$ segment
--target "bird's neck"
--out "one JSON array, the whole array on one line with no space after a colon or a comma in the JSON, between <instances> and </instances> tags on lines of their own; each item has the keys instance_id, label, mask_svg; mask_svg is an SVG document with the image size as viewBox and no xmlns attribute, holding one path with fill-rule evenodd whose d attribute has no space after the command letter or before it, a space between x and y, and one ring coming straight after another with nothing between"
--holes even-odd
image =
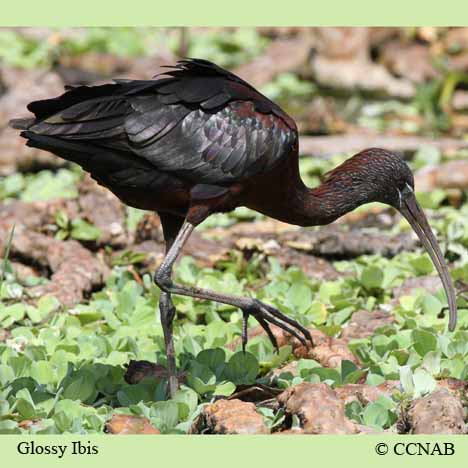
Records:
<instances>
[{"instance_id":1,"label":"bird's neck","mask_svg":"<svg viewBox=\"0 0 468 468\"><path fill-rule=\"evenodd\" d=\"M345 170L351 161L350 159L333 170L319 186L312 188L306 186L301 178L298 164L291 165L288 177L291 182L288 186L284 199L288 209L283 211L287 213L286 222L302 226L311 226L328 224L357 208L357 207L370 201L368 192L362 185L366 175L361 175L354 171L355 177L349 178L350 171Z\"/></svg>"},{"instance_id":2,"label":"bird's neck","mask_svg":"<svg viewBox=\"0 0 468 468\"><path fill-rule=\"evenodd\" d=\"M286 222L302 226L308 226L323 225L331 223L345 214L353 210L365 202L359 194L354 194L345 186L337 182L326 182L315 188L308 188L300 179L300 183L296 185L289 195L289 210Z\"/></svg>"},{"instance_id":3,"label":"bird's neck","mask_svg":"<svg viewBox=\"0 0 468 468\"><path fill-rule=\"evenodd\" d=\"M302 226L312 226L328 224L361 205L371 200L366 200L366 191L361 189L359 185L347 183L345 178L340 175L340 166L333 171L338 177L328 177L319 187L311 188L306 186L300 176L297 157L292 158L263 180L259 178L255 179L255 183L252 188L251 194L248 198L247 206L268 216L290 224Z\"/></svg>"}]
</instances>

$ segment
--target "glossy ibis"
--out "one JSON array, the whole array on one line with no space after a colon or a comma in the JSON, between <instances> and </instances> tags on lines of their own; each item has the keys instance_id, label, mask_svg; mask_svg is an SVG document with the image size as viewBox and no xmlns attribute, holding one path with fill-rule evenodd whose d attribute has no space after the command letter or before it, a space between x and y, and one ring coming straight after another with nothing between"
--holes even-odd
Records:
<instances>
[{"instance_id":1,"label":"glossy ibis","mask_svg":"<svg viewBox=\"0 0 468 468\"><path fill-rule=\"evenodd\" d=\"M247 342L246 324L249 315L254 316L276 346L270 325L274 324L303 341L312 339L306 328L269 305L248 297L238 297L174 283L172 279L173 265L183 246L196 226L213 213L230 211L239 206L245 206L281 221L302 226L325 225L365 203L379 201L394 207L408 220L429 254L440 276L447 295L450 313L449 330L456 326L456 302L452 283L445 261L425 216L415 199L413 175L401 157L383 149L373 148L360 152L329 173L320 186L310 189L302 182L298 167L298 132L294 120L279 107L237 76L206 60L189 59L180 61L163 75L153 80L117 80L111 84L90 87L82 86L70 88L60 97L33 102L27 106L36 118L14 120L12 125L23 130L22 135L30 146L46 150L81 166L128 205L142 209L156 211L160 217L167 249L165 258L153 278L162 291L159 304L167 354L170 393L175 393L177 383L172 331L175 310L171 298L172 293L231 304L243 311L243 347Z\"/></svg>"}]
</instances>

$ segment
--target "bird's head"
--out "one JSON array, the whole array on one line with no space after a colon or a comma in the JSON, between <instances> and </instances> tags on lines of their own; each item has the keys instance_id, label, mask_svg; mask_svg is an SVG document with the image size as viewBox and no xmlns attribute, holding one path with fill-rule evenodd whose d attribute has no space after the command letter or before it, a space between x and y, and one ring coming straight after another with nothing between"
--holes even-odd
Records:
<instances>
[{"instance_id":1,"label":"bird's head","mask_svg":"<svg viewBox=\"0 0 468 468\"><path fill-rule=\"evenodd\" d=\"M342 193L352 197L360 204L377 201L389 205L397 210L406 218L430 256L434 265L438 272L444 287L447 296L450 314L449 323L449 330L453 331L456 325L457 315L456 298L452 281L444 257L423 211L416 199L414 187L414 178L411 170L401 156L385 150L376 148L370 148L359 153L346 161L327 176L326 183L332 183L335 187L339 185L343 187Z\"/></svg>"}]
</instances>

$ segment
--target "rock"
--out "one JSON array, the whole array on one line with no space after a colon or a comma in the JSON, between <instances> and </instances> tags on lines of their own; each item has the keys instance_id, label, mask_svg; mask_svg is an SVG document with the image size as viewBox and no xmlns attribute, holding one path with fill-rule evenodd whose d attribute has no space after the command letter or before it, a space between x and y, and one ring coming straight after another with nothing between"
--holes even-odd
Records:
<instances>
[{"instance_id":1,"label":"rock","mask_svg":"<svg viewBox=\"0 0 468 468\"><path fill-rule=\"evenodd\" d=\"M11 336L11 331L6 329L2 329L4 328L0 329L0 342L4 342L8 340Z\"/></svg>"},{"instance_id":2,"label":"rock","mask_svg":"<svg viewBox=\"0 0 468 468\"><path fill-rule=\"evenodd\" d=\"M300 419L301 426L305 433L312 434L354 434L358 433L358 429L355 423L345 417L344 408L344 403L338 397L335 391L327 385L323 383L316 384L308 383L304 383L289 388L279 395L277 399L280 406L284 408L286 414L286 418L291 418L294 414Z\"/></svg>"},{"instance_id":3,"label":"rock","mask_svg":"<svg viewBox=\"0 0 468 468\"><path fill-rule=\"evenodd\" d=\"M340 368L342 360L347 360L359 365L359 361L352 353L349 349L346 342L344 340L337 338L327 337L327 341L323 344L315 346L307 352L307 357L311 358L319 362L323 367ZM298 348L295 352L295 356L302 357Z\"/></svg>"},{"instance_id":4,"label":"rock","mask_svg":"<svg viewBox=\"0 0 468 468\"><path fill-rule=\"evenodd\" d=\"M413 294L419 289L427 290L426 291L431 294L435 294L442 286L439 276L420 276L422 277L407 278L401 285L394 288L392 292L393 296L393 301L397 300L403 296L408 296Z\"/></svg>"},{"instance_id":5,"label":"rock","mask_svg":"<svg viewBox=\"0 0 468 468\"><path fill-rule=\"evenodd\" d=\"M269 430L265 424L262 416L256 412L255 404L248 402L244 402L237 399L231 400L219 400L214 403L205 406L191 428L190 432L198 434L268 434Z\"/></svg>"},{"instance_id":6,"label":"rock","mask_svg":"<svg viewBox=\"0 0 468 468\"><path fill-rule=\"evenodd\" d=\"M107 433L114 434L118 434L122 435L127 434L160 434L159 430L153 426L147 418L138 416L119 414L114 414L110 420L106 422L105 429Z\"/></svg>"},{"instance_id":7,"label":"rock","mask_svg":"<svg viewBox=\"0 0 468 468\"><path fill-rule=\"evenodd\" d=\"M53 271L48 284L28 288L29 297L38 298L47 294L53 295L64 305L71 307L82 301L86 293L90 292L96 287L102 284L109 272L106 266L88 250L75 240L62 241L27 229L24 225L19 224L15 226L15 231L12 241L10 253L12 257L18 256L47 268ZM11 228L7 222L0 222L0 239L7 239ZM4 254L5 245L0 242L0 257Z\"/></svg>"},{"instance_id":8,"label":"rock","mask_svg":"<svg viewBox=\"0 0 468 468\"><path fill-rule=\"evenodd\" d=\"M465 50L468 50L468 28L464 27L455 27L449 29L446 33L443 41L445 48L452 52L457 52Z\"/></svg>"},{"instance_id":9,"label":"rock","mask_svg":"<svg viewBox=\"0 0 468 468\"><path fill-rule=\"evenodd\" d=\"M382 396L391 397L393 391L399 387L400 383L399 381L387 381L377 386L373 386L364 384L347 384L336 388L335 391L338 397L343 401L345 405L354 401L358 401L364 405L377 401Z\"/></svg>"},{"instance_id":10,"label":"rock","mask_svg":"<svg viewBox=\"0 0 468 468\"><path fill-rule=\"evenodd\" d=\"M203 237L200 233L196 231L191 236L184 247L183 251L184 255L192 256L201 267L211 267L220 260L228 258L229 248L224 242L217 242ZM137 226L135 236L135 241L137 245L130 247L135 251L147 251L147 249L142 250L141 247L145 246L149 246L148 242L154 241L164 245L164 239L161 225L158 214L153 213L146 213ZM161 252L161 246L156 250ZM164 254L164 248L161 253Z\"/></svg>"},{"instance_id":11,"label":"rock","mask_svg":"<svg viewBox=\"0 0 468 468\"><path fill-rule=\"evenodd\" d=\"M329 261L326 260L313 255L305 254L292 248L283 245L275 257L284 269L294 266L299 268L308 276L316 280L334 280L341 276L340 274Z\"/></svg>"},{"instance_id":12,"label":"rock","mask_svg":"<svg viewBox=\"0 0 468 468\"><path fill-rule=\"evenodd\" d=\"M387 432L391 432L392 431L381 430L377 428L363 425L360 424L356 424L356 427L359 434L369 435L382 434Z\"/></svg>"},{"instance_id":13,"label":"rock","mask_svg":"<svg viewBox=\"0 0 468 468\"><path fill-rule=\"evenodd\" d=\"M298 375L298 368L297 370L298 361L292 361L281 367L272 369L269 374L268 374L271 380L273 381L277 378L282 374L290 373L291 375L296 376Z\"/></svg>"},{"instance_id":14,"label":"rock","mask_svg":"<svg viewBox=\"0 0 468 468\"><path fill-rule=\"evenodd\" d=\"M115 195L105 188L100 186L89 177L80 184L80 195L78 202L81 209L81 216L95 225L102 232L97 242L102 245L111 245L117 247L127 244L127 237L125 225L125 210L124 206Z\"/></svg>"},{"instance_id":15,"label":"rock","mask_svg":"<svg viewBox=\"0 0 468 468\"><path fill-rule=\"evenodd\" d=\"M277 239L271 238L271 236L264 235L257 237L242 237L234 241L234 246L239 250L243 251L245 255L249 256L254 252L262 253L266 256L272 256L278 261L283 268L287 268L293 266L300 268L305 274L316 279L332 280L338 278L340 275L330 262L315 256L309 255L284 245L280 245Z\"/></svg>"},{"instance_id":16,"label":"rock","mask_svg":"<svg viewBox=\"0 0 468 468\"><path fill-rule=\"evenodd\" d=\"M409 233L405 233L397 235L386 235L381 233L365 232L356 229L352 230L345 230L341 225L330 225L317 230L304 229L296 231L286 232L279 237L280 242L288 246L320 257L339 258L351 258L368 254L377 254L388 257L392 257L403 251L414 249L417 244L417 239Z\"/></svg>"},{"instance_id":17,"label":"rock","mask_svg":"<svg viewBox=\"0 0 468 468\"><path fill-rule=\"evenodd\" d=\"M270 82L279 74L287 72L295 72L306 64L310 51L310 41L308 33L306 29L303 33L295 37L283 38L273 41L269 47L260 55L250 62L242 65L233 72L256 87L261 87Z\"/></svg>"},{"instance_id":18,"label":"rock","mask_svg":"<svg viewBox=\"0 0 468 468\"><path fill-rule=\"evenodd\" d=\"M313 155L313 157L325 157L333 155L353 152L357 152L367 147L380 147L385 148L390 151L414 153L423 146L431 146L443 152L453 152L461 149L468 148L468 141L458 138L445 137L433 138L416 135L384 135L361 131L345 134L335 135L313 136L301 135L299 145L301 155ZM468 68L468 52L465 66Z\"/></svg>"},{"instance_id":19,"label":"rock","mask_svg":"<svg viewBox=\"0 0 468 468\"><path fill-rule=\"evenodd\" d=\"M373 335L373 334L378 328L395 323L395 317L386 311L376 310L371 312L366 310L362 310L360 311L354 312L350 319L344 327L340 337L347 341L352 339L365 338Z\"/></svg>"},{"instance_id":20,"label":"rock","mask_svg":"<svg viewBox=\"0 0 468 468\"><path fill-rule=\"evenodd\" d=\"M422 83L431 79L437 78L440 74L433 65L433 59L430 48L425 45L416 43L403 43L399 38L385 44L378 60L389 69L394 74L405 78L417 83Z\"/></svg>"},{"instance_id":21,"label":"rock","mask_svg":"<svg viewBox=\"0 0 468 468\"><path fill-rule=\"evenodd\" d=\"M465 419L465 413L461 401L456 397L450 394L447 389L440 389L426 396L413 401L405 417L407 426L411 434L466 434Z\"/></svg>"},{"instance_id":22,"label":"rock","mask_svg":"<svg viewBox=\"0 0 468 468\"><path fill-rule=\"evenodd\" d=\"M411 81L404 79L399 79L392 76L384 66L372 62L369 55L369 28L318 27L313 30L315 37L315 46L318 53L311 59L311 68L315 79L324 86L353 91L359 89L366 91L382 93L407 99L413 96L415 92L415 88Z\"/></svg>"},{"instance_id":23,"label":"rock","mask_svg":"<svg viewBox=\"0 0 468 468\"><path fill-rule=\"evenodd\" d=\"M150 240L156 241L161 243L165 241L164 240L161 223L159 216L155 213L148 212L144 214L144 215L138 223L136 228L135 235L135 243L140 243L145 241Z\"/></svg>"},{"instance_id":24,"label":"rock","mask_svg":"<svg viewBox=\"0 0 468 468\"><path fill-rule=\"evenodd\" d=\"M24 247L23 255L35 248L41 248L45 249L47 261L53 273L48 284L34 287L28 290L30 295L37 298L49 294L54 296L67 307L71 307L83 301L85 294L90 292L96 287L103 283L109 272L106 266L88 250L83 247L79 242L73 240L65 241L59 241L39 234L29 233L29 240Z\"/></svg>"},{"instance_id":25,"label":"rock","mask_svg":"<svg viewBox=\"0 0 468 468\"><path fill-rule=\"evenodd\" d=\"M464 110L464 111L468 110L468 91L460 90L456 90L453 95L452 102L452 106L454 110L458 110L459 111Z\"/></svg>"},{"instance_id":26,"label":"rock","mask_svg":"<svg viewBox=\"0 0 468 468\"><path fill-rule=\"evenodd\" d=\"M50 153L25 146L25 140L19 136L19 131L8 127L8 120L26 116L31 116L26 107L29 102L52 97L63 93L63 83L57 74L44 70L23 70L7 67L3 67L1 71L1 77L7 88L7 92L0 98L0 139L2 143L2 149L0 153L0 175L12 174L19 169L24 169L36 166L54 166L63 165L63 161Z\"/></svg>"},{"instance_id":27,"label":"rock","mask_svg":"<svg viewBox=\"0 0 468 468\"><path fill-rule=\"evenodd\" d=\"M34 277L39 277L40 275L38 271L29 265L25 265L19 262L15 261L10 261L11 265L16 277L20 283L24 284L29 278Z\"/></svg>"},{"instance_id":28,"label":"rock","mask_svg":"<svg viewBox=\"0 0 468 468\"><path fill-rule=\"evenodd\" d=\"M447 379L437 380L437 388L443 389L444 388L448 390L451 394L455 396L462 401L465 405L468 401L468 382L464 380L461 380L453 378L449 378Z\"/></svg>"},{"instance_id":29,"label":"rock","mask_svg":"<svg viewBox=\"0 0 468 468\"><path fill-rule=\"evenodd\" d=\"M420 170L415 175L415 185L419 191L429 192L436 188L453 189L457 189L464 190L468 188L468 161L464 160L454 160L435 166L427 166Z\"/></svg>"},{"instance_id":30,"label":"rock","mask_svg":"<svg viewBox=\"0 0 468 468\"><path fill-rule=\"evenodd\" d=\"M300 358L307 358L317 360L323 367L340 367L342 360L350 360L358 366L359 362L348 348L345 340L330 337L315 328L309 328L315 346L304 346L299 340L275 325L271 325L271 330L277 341L279 347L287 345L291 345L295 357ZM261 335L267 336L262 327L258 326L248 330L248 339ZM240 346L241 340L238 338L227 345L229 349L233 350Z\"/></svg>"}]
</instances>

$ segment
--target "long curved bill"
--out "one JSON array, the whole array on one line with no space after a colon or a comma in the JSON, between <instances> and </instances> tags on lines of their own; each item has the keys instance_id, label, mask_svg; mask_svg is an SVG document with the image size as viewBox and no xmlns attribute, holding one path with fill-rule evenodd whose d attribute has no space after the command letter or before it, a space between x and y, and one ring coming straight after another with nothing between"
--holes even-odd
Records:
<instances>
[{"instance_id":1,"label":"long curved bill","mask_svg":"<svg viewBox=\"0 0 468 468\"><path fill-rule=\"evenodd\" d=\"M450 331L454 331L457 320L457 309L455 292L451 277L445 260L430 226L423 211L417 202L413 193L404 200L400 211L410 224L430 256L434 265L437 270L444 287L448 301L449 311L449 323L448 327Z\"/></svg>"}]
</instances>

